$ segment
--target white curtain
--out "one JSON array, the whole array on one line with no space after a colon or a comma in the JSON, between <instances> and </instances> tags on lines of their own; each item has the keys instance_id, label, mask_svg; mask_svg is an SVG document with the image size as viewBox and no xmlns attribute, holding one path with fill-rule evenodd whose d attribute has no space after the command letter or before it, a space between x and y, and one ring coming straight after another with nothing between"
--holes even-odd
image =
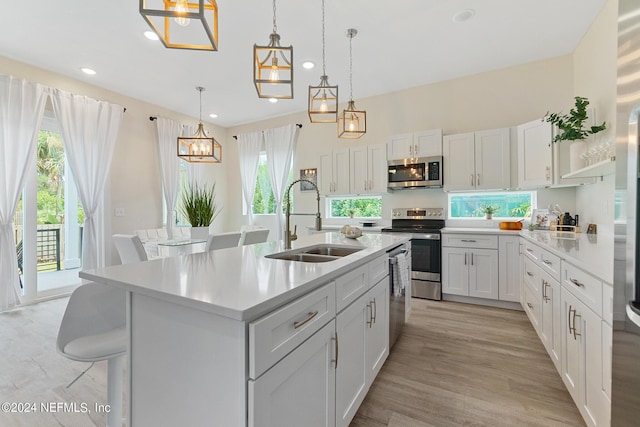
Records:
<instances>
[{"instance_id":1,"label":"white curtain","mask_svg":"<svg viewBox=\"0 0 640 427\"><path fill-rule=\"evenodd\" d=\"M13 230L13 219L21 192L24 186L27 174L32 169L35 158L36 139L40 126L46 101L46 87L10 76L2 75L0 79L0 311L16 306L20 303L19 294L20 284L17 265L16 246Z\"/></svg>"},{"instance_id":2,"label":"white curtain","mask_svg":"<svg viewBox=\"0 0 640 427\"><path fill-rule=\"evenodd\" d=\"M104 266L104 256L98 256L100 247L105 243L98 238L97 211L102 201L104 188L109 171L118 132L124 111L121 106L54 89L52 95L54 110L61 126L61 132L69 164L76 181L79 196L85 215L82 256L83 269L91 269Z\"/></svg>"},{"instance_id":3,"label":"white curtain","mask_svg":"<svg viewBox=\"0 0 640 427\"><path fill-rule=\"evenodd\" d=\"M251 133L238 135L238 142L239 162L243 196L247 207L248 213L249 225L253 225L253 217L252 208L254 197L260 152L262 147L263 133L260 131Z\"/></svg>"},{"instance_id":4,"label":"white curtain","mask_svg":"<svg viewBox=\"0 0 640 427\"><path fill-rule=\"evenodd\" d=\"M276 240L281 240L283 237L283 220L282 203L292 162L298 135L298 127L294 124L263 131L271 184L276 204L276 220L277 225L276 236Z\"/></svg>"},{"instance_id":5,"label":"white curtain","mask_svg":"<svg viewBox=\"0 0 640 427\"><path fill-rule=\"evenodd\" d=\"M165 202L168 235L172 237L172 230L175 225L175 210L179 193L180 165L180 160L177 156L177 138L181 136L182 124L170 119L159 117L156 120L158 140L158 144L160 163L160 173L163 186L163 191Z\"/></svg>"}]
</instances>

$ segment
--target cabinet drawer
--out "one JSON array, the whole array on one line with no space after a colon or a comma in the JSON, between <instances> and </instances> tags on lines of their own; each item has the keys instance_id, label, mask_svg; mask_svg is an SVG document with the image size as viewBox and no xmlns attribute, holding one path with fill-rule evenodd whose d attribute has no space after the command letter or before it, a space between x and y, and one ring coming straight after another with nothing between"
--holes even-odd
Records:
<instances>
[{"instance_id":1,"label":"cabinet drawer","mask_svg":"<svg viewBox=\"0 0 640 427\"><path fill-rule=\"evenodd\" d=\"M541 312L541 304L540 300L539 295L535 293L528 286L524 286L524 303L523 307L536 331L538 331L539 327Z\"/></svg>"},{"instance_id":2,"label":"cabinet drawer","mask_svg":"<svg viewBox=\"0 0 640 427\"><path fill-rule=\"evenodd\" d=\"M598 314L602 313L602 282L585 272L566 262L562 263L562 285L566 288L591 309Z\"/></svg>"},{"instance_id":3,"label":"cabinet drawer","mask_svg":"<svg viewBox=\"0 0 640 427\"><path fill-rule=\"evenodd\" d=\"M498 249L498 235L470 234L456 234L444 233L442 236L442 246L454 247L475 248Z\"/></svg>"},{"instance_id":4,"label":"cabinet drawer","mask_svg":"<svg viewBox=\"0 0 640 427\"><path fill-rule=\"evenodd\" d=\"M540 282L541 284L540 274L541 272L539 268L532 260L527 257L524 258L523 269L522 274L524 282L534 291L536 295L540 295Z\"/></svg>"},{"instance_id":5,"label":"cabinet drawer","mask_svg":"<svg viewBox=\"0 0 640 427\"><path fill-rule=\"evenodd\" d=\"M540 260L539 265L548 273L555 279L560 283L561 275L561 258L545 250L540 250Z\"/></svg>"},{"instance_id":6,"label":"cabinet drawer","mask_svg":"<svg viewBox=\"0 0 640 427\"><path fill-rule=\"evenodd\" d=\"M525 255L536 263L540 261L542 249L538 246L530 242L525 240L524 243L524 250L523 252Z\"/></svg>"},{"instance_id":7,"label":"cabinet drawer","mask_svg":"<svg viewBox=\"0 0 640 427\"><path fill-rule=\"evenodd\" d=\"M613 326L613 287L607 283L603 283L602 288L602 319L607 322L609 326Z\"/></svg>"},{"instance_id":8,"label":"cabinet drawer","mask_svg":"<svg viewBox=\"0 0 640 427\"><path fill-rule=\"evenodd\" d=\"M338 278L335 280L336 288L336 311L339 312L350 304L370 288L369 273L369 264L367 264L351 271Z\"/></svg>"},{"instance_id":9,"label":"cabinet drawer","mask_svg":"<svg viewBox=\"0 0 640 427\"><path fill-rule=\"evenodd\" d=\"M312 335L335 316L336 312L335 283L331 282L323 287L249 324L249 375L254 380Z\"/></svg>"},{"instance_id":10,"label":"cabinet drawer","mask_svg":"<svg viewBox=\"0 0 640 427\"><path fill-rule=\"evenodd\" d=\"M384 254L373 261L369 262L369 283L377 283L383 278L389 274L389 264L388 255Z\"/></svg>"}]
</instances>

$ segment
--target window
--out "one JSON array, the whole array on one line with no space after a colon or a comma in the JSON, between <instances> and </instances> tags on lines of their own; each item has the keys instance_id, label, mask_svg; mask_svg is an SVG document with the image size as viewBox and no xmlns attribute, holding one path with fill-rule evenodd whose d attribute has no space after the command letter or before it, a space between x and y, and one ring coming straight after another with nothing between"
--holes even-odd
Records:
<instances>
[{"instance_id":1,"label":"window","mask_svg":"<svg viewBox=\"0 0 640 427\"><path fill-rule=\"evenodd\" d=\"M259 158L257 178L256 179L256 185L253 203L253 214L275 214L276 210L276 204L270 180L266 151L262 151ZM287 185L293 181L293 170L290 168ZM246 211L245 202L243 197L243 211ZM284 210L284 199L283 201L283 212Z\"/></svg>"},{"instance_id":2,"label":"window","mask_svg":"<svg viewBox=\"0 0 640 427\"><path fill-rule=\"evenodd\" d=\"M377 196L363 197L359 197L326 197L326 204L327 217L332 218L349 218L353 212L355 218L382 218L382 196Z\"/></svg>"},{"instance_id":3,"label":"window","mask_svg":"<svg viewBox=\"0 0 640 427\"><path fill-rule=\"evenodd\" d=\"M523 218L530 214L532 208L536 206L536 192L500 192L498 193L464 193L448 194L449 208L449 219L458 219L483 218L484 214L483 207L491 205L498 207L493 216L499 218Z\"/></svg>"}]
</instances>

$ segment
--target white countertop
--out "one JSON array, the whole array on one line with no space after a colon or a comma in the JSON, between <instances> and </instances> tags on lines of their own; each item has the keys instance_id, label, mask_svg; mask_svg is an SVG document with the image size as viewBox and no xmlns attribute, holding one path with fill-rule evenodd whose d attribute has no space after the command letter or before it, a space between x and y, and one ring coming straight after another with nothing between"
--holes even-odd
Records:
<instances>
[{"instance_id":1,"label":"white countertop","mask_svg":"<svg viewBox=\"0 0 640 427\"><path fill-rule=\"evenodd\" d=\"M389 227L388 225L379 225L368 227L363 226L359 224L355 226L359 228L364 232L381 232L382 228ZM322 224L322 231L328 230L331 231L337 231L341 229L344 225L334 224ZM315 230L315 227L306 227L310 230Z\"/></svg>"},{"instance_id":2,"label":"white countertop","mask_svg":"<svg viewBox=\"0 0 640 427\"><path fill-rule=\"evenodd\" d=\"M201 253L83 271L79 273L81 278L111 285L130 291L239 320L252 320L286 303L375 258L396 246L409 240L410 236L402 233L366 234L357 239L348 239L338 233L323 233L304 237L291 243L294 249L325 243L361 247L365 249L331 262L311 263L264 258L269 254L285 251L282 241L237 247Z\"/></svg>"},{"instance_id":3,"label":"white countertop","mask_svg":"<svg viewBox=\"0 0 640 427\"><path fill-rule=\"evenodd\" d=\"M442 233L486 234L505 235L518 235L539 245L583 270L610 284L613 284L613 236L603 235L592 235L581 233L572 233L552 232L544 230L529 231L524 229L519 231L511 230L502 230L495 228L463 228L447 227L442 229Z\"/></svg>"}]
</instances>

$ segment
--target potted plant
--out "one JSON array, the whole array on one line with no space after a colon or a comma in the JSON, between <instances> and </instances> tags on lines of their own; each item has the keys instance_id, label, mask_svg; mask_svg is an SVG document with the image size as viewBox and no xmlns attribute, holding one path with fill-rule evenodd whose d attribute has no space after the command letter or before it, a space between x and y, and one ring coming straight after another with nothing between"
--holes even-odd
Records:
<instances>
[{"instance_id":1,"label":"potted plant","mask_svg":"<svg viewBox=\"0 0 640 427\"><path fill-rule=\"evenodd\" d=\"M483 205L478 209L481 213L485 214L485 218L489 220L492 219L492 215L497 212L501 208L497 205Z\"/></svg>"},{"instance_id":2,"label":"potted plant","mask_svg":"<svg viewBox=\"0 0 640 427\"><path fill-rule=\"evenodd\" d=\"M192 225L191 234L192 239L206 239L209 233L209 226L219 213L215 200L215 183L210 186L194 184L195 185L187 185L182 192L180 212L188 221Z\"/></svg>"},{"instance_id":3,"label":"potted plant","mask_svg":"<svg viewBox=\"0 0 640 427\"><path fill-rule=\"evenodd\" d=\"M570 154L570 170L573 171L585 166L583 161L579 156L585 151L587 138L606 129L606 121L599 125L589 126L585 126L585 123L588 119L587 109L589 102L587 98L581 97L575 97L575 107L570 110L568 114L554 113L547 112L544 118L547 122L557 126L559 131L557 135L554 137L553 142L571 141Z\"/></svg>"}]
</instances>

